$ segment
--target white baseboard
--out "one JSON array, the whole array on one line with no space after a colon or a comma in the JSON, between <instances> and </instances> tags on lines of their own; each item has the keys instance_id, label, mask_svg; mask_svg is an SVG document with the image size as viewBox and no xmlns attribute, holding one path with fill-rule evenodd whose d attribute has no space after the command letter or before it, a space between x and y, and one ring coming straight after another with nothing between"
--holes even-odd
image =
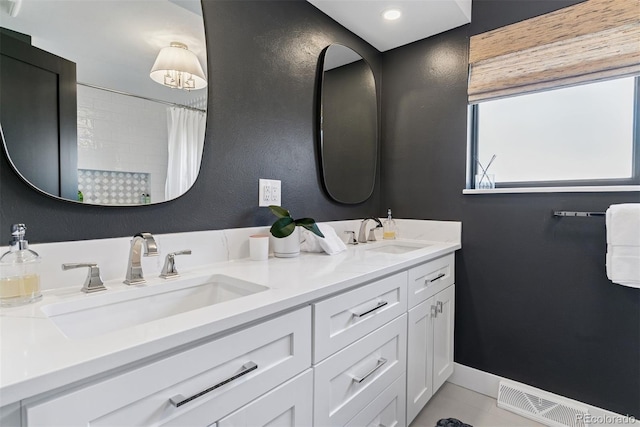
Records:
<instances>
[{"instance_id":1,"label":"white baseboard","mask_svg":"<svg viewBox=\"0 0 640 427\"><path fill-rule=\"evenodd\" d=\"M500 380L507 380L513 383L518 383L518 382L470 367L456 363L454 363L454 371L448 382L488 396L497 399L498 395L498 385ZM590 418L588 425L595 427L605 426L608 427L621 427L636 426L640 425L640 421L631 416L622 415L578 401L564 397L561 397L577 404L588 407ZM524 385L531 387L525 383Z\"/></svg>"}]
</instances>

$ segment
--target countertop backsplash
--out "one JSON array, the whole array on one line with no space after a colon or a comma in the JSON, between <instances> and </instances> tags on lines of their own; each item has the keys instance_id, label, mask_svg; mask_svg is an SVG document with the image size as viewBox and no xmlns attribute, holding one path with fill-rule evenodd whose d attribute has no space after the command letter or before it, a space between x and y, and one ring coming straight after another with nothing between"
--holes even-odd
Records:
<instances>
[{"instance_id":1,"label":"countertop backsplash","mask_svg":"<svg viewBox=\"0 0 640 427\"><path fill-rule=\"evenodd\" d=\"M41 256L41 289L46 290L72 286L82 287L87 273L85 269L62 271L61 264L66 263L91 262L99 265L103 281L124 279L129 255L131 237L36 244L29 246ZM176 258L176 264L179 271L183 271L209 264L232 261L249 257L249 248L248 237L253 234L269 234L269 226L163 234L153 234L159 248L159 257L142 257L142 265L145 277L153 277L160 274L166 254L186 249L192 249L192 255L183 255ZM461 243L461 223L453 221L435 221L396 219L399 230L399 238ZM355 231L357 235L362 220L346 220L325 223L334 228L339 236L346 240L345 231ZM0 254L9 250L8 246L1 246ZM381 229L376 235L381 238Z\"/></svg>"}]
</instances>

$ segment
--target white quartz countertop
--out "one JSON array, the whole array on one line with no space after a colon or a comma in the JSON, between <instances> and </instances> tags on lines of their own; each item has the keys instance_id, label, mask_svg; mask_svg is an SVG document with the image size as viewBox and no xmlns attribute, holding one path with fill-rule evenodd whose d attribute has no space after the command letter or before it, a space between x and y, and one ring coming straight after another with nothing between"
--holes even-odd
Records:
<instances>
[{"instance_id":1,"label":"white quartz countertop","mask_svg":"<svg viewBox=\"0 0 640 427\"><path fill-rule=\"evenodd\" d=\"M461 249L460 242L436 242L420 241L430 245L402 254L390 254L368 250L377 243L349 246L347 251L332 256L315 253L303 253L297 258L271 258L267 261L254 261L243 259L214 263L209 266L180 271L183 278L214 274L221 274L266 286L268 290L222 303L201 308L158 320L83 339L68 339L42 311L42 307L59 302L93 298L104 293L82 294L77 287L45 290L41 301L26 306L1 309L0 314L0 407L40 393L66 386L143 359L155 357L159 354L199 340L223 334L249 323L309 304L314 301ZM115 280L105 282L109 292L128 292L131 288ZM161 278L150 278L145 286L163 283Z\"/></svg>"}]
</instances>

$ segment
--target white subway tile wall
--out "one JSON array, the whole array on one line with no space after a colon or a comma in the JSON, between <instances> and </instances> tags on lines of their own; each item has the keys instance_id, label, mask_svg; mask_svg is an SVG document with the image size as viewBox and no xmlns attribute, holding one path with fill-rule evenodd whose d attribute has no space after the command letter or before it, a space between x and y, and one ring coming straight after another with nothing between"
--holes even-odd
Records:
<instances>
[{"instance_id":1,"label":"white subway tile wall","mask_svg":"<svg viewBox=\"0 0 640 427\"><path fill-rule=\"evenodd\" d=\"M78 169L111 173L118 172L145 174L148 188L137 194L132 194L140 203L140 195L144 192L150 195L151 201L164 200L164 192L168 155L167 144L168 138L166 105L133 97L109 92L84 86L78 86ZM89 202L82 189L85 201ZM99 202L91 200L96 203L108 203L103 201Z\"/></svg>"}]
</instances>

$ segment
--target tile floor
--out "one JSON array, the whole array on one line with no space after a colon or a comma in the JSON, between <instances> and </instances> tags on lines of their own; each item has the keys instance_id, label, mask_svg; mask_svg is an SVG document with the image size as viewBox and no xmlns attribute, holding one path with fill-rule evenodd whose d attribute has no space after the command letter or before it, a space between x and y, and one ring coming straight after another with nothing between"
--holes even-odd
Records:
<instances>
[{"instance_id":1,"label":"tile floor","mask_svg":"<svg viewBox=\"0 0 640 427\"><path fill-rule=\"evenodd\" d=\"M536 427L544 425L502 409L496 406L496 400L492 398L450 383L446 382L431 399L410 425L410 427L435 427L438 420L444 418L456 418L475 427Z\"/></svg>"}]
</instances>

